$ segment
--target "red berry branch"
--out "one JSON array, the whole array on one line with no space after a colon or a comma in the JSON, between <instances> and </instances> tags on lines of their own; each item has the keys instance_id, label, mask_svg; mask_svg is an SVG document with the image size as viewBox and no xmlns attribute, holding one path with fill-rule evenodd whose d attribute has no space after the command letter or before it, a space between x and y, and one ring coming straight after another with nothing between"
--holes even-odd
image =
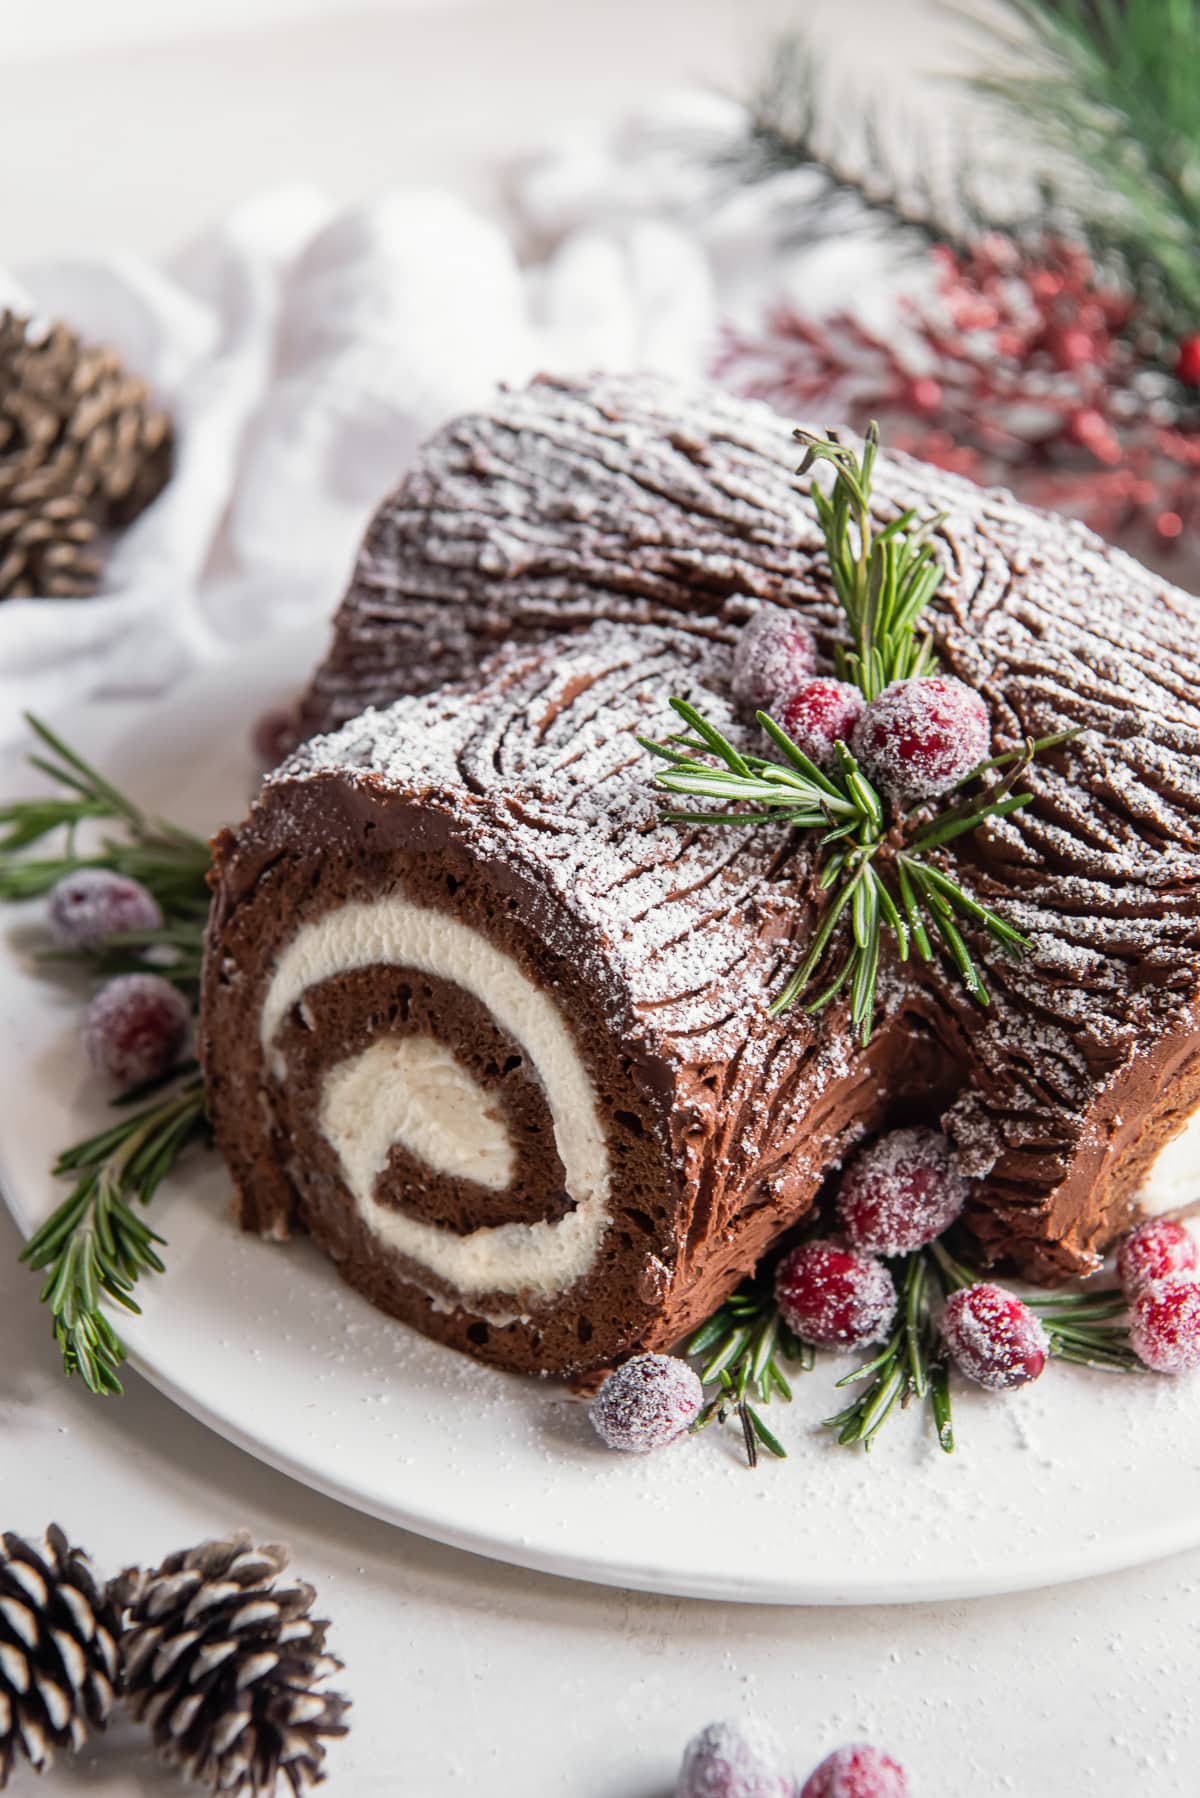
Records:
<instances>
[{"instance_id":1,"label":"red berry branch","mask_svg":"<svg viewBox=\"0 0 1200 1798\"><path fill-rule=\"evenodd\" d=\"M1168 551L1200 526L1200 329L1174 344L1166 342L1131 294L1095 266L1085 249L1054 237L1029 247L992 232L968 252L935 246L936 290L930 299L897 298L894 329L874 330L845 309L819 319L784 303L770 310L759 330L726 329L712 372L733 390L799 416L840 416L859 431L877 417L896 447L985 484L1007 484L1028 502L1078 516L1102 534L1148 553Z\"/></svg>"}]
</instances>

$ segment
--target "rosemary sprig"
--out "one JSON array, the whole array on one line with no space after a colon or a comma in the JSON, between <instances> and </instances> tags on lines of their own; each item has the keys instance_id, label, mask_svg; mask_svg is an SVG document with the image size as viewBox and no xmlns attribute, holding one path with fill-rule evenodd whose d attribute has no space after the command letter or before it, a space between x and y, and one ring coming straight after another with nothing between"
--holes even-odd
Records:
<instances>
[{"instance_id":1,"label":"rosemary sprig","mask_svg":"<svg viewBox=\"0 0 1200 1798\"><path fill-rule=\"evenodd\" d=\"M667 813L670 821L752 826L773 822L820 832L818 847L824 852L818 883L828 897L822 919L804 956L770 1006L773 1016L793 1005L825 968L838 925L848 917L850 939L840 962L804 1009L819 1012L850 982L852 1023L864 1040L870 1033L882 940L888 933L902 962L914 951L925 962L933 957L931 930L955 965L967 991L983 1006L989 1002L986 988L957 920L981 929L1006 952L1020 954L1029 940L995 911L973 897L954 876L927 855L988 819L1010 815L1028 803L1032 795L1011 792L1012 782L1037 752L1065 740L1066 733L1041 738L986 762L966 776L948 805L918 825L903 849L886 832L883 800L844 744L839 744L837 769L824 775L769 715L758 713L759 722L787 760L777 761L741 752L687 702L673 697L670 704L690 729L663 742L639 738L643 747L668 765L656 771L655 782L669 792L750 804L759 809ZM992 788L979 784L989 772L1008 765L1010 776Z\"/></svg>"},{"instance_id":2,"label":"rosemary sprig","mask_svg":"<svg viewBox=\"0 0 1200 1798\"><path fill-rule=\"evenodd\" d=\"M78 1373L92 1392L103 1396L122 1392L118 1369L127 1351L102 1307L105 1297L132 1312L141 1310L132 1295L137 1280L143 1273L164 1271L156 1247L164 1241L132 1209L135 1202L146 1206L187 1145L206 1135L203 1082L193 1071L152 1103L62 1154L52 1171L59 1177L75 1177L74 1189L26 1243L20 1260L47 1275L39 1297L50 1307L66 1374Z\"/></svg>"},{"instance_id":3,"label":"rosemary sprig","mask_svg":"<svg viewBox=\"0 0 1200 1798\"><path fill-rule=\"evenodd\" d=\"M894 680L930 674L938 662L928 633L918 638L915 627L941 582L941 571L928 541L945 517L940 513L920 522L914 509L907 509L879 531L873 528L870 513L871 483L879 446L878 425L868 425L861 458L834 433L822 438L798 427L792 435L806 448L798 473L801 477L821 461L830 463L836 474L829 494L814 480L809 489L826 542L835 591L850 630L851 647L838 646L835 653L839 676L856 684L869 702Z\"/></svg>"},{"instance_id":4,"label":"rosemary sprig","mask_svg":"<svg viewBox=\"0 0 1200 1798\"><path fill-rule=\"evenodd\" d=\"M19 901L42 895L68 874L82 868L104 867L138 880L152 892L170 921L201 921L208 908L206 876L210 861L208 843L190 832L147 815L41 721L28 715L26 719L42 746L28 761L63 790L60 794L0 804L0 900ZM76 849L76 834L81 824L97 820L117 822L124 828L121 836L104 837L94 852ZM61 853L37 860L23 853L57 831L66 832Z\"/></svg>"},{"instance_id":5,"label":"rosemary sprig","mask_svg":"<svg viewBox=\"0 0 1200 1798\"><path fill-rule=\"evenodd\" d=\"M839 1390L866 1379L865 1389L840 1412L825 1420L825 1426L836 1431L839 1445L860 1444L868 1451L879 1431L898 1405L905 1409L914 1399L929 1403L939 1446L946 1454L954 1451L954 1439L947 1363L939 1349L932 1305L934 1285L926 1252L918 1250L891 1265L900 1296L898 1318L892 1333L881 1349L837 1383Z\"/></svg>"},{"instance_id":6,"label":"rosemary sprig","mask_svg":"<svg viewBox=\"0 0 1200 1798\"><path fill-rule=\"evenodd\" d=\"M105 1300L138 1312L133 1292L140 1275L164 1270L156 1247L163 1241L139 1215L187 1146L206 1135L203 1082L193 1065L155 1087L119 1101L126 1109L118 1122L60 1155L52 1174L74 1180L73 1190L23 1247L21 1261L46 1275L40 1296L52 1311L54 1332L67 1374L78 1373L94 1394L120 1394L118 1370L126 1350L104 1309ZM46 951L46 959L80 962L101 977L152 967L196 1001L207 905L208 846L200 837L147 814L37 718L28 718L41 747L28 760L62 790L58 794L0 804L0 900L22 901L43 893L68 874L84 868L107 868L137 879L153 893L164 914L159 928L113 935L85 952ZM121 827L92 850L82 852L75 841L79 826L103 820ZM57 855L35 860L24 852L60 831L65 837Z\"/></svg>"},{"instance_id":7,"label":"rosemary sprig","mask_svg":"<svg viewBox=\"0 0 1200 1798\"><path fill-rule=\"evenodd\" d=\"M815 1014L848 989L851 1024L864 1042L871 1032L883 943L890 938L900 961L933 959L935 939L973 1000L986 1007L990 997L962 927L980 930L1005 952L1018 957L1030 947L1027 937L972 894L932 854L991 819L1007 817L1031 802L1032 795L1013 788L1036 754L1077 734L1073 730L1049 735L985 760L958 783L940 810L889 820L884 800L844 742L835 744L836 763L828 772L818 768L778 723L762 711L756 718L780 755L774 759L741 751L690 703L675 697L669 702L688 729L663 741L641 738L640 745L666 765L655 771L655 783L671 793L724 802L724 810L668 812L670 821L744 827L772 823L818 834L819 888L828 898L807 952L770 1003L775 1016L816 987L804 1009ZM938 666L931 640L917 626L942 577L929 540L941 517L919 520L911 509L876 530L870 512L871 484L879 447L878 427L869 426L861 456L836 437L795 431L806 450L799 475L824 462L835 470L829 493L814 479L810 491L826 541L832 579L850 639L835 650L839 674L855 683L869 703L894 680L923 677Z\"/></svg>"},{"instance_id":8,"label":"rosemary sprig","mask_svg":"<svg viewBox=\"0 0 1200 1798\"><path fill-rule=\"evenodd\" d=\"M771 1296L751 1286L739 1290L687 1339L682 1351L685 1355L704 1359L699 1375L703 1385L716 1387L692 1427L697 1433L714 1420L723 1421L732 1413L738 1420L749 1466L756 1466L760 1447L775 1458L784 1459L788 1454L756 1409L754 1399L766 1406L774 1394L790 1402L793 1390L779 1362L787 1360L807 1371L814 1365L813 1348L796 1338L783 1321Z\"/></svg>"}]
</instances>

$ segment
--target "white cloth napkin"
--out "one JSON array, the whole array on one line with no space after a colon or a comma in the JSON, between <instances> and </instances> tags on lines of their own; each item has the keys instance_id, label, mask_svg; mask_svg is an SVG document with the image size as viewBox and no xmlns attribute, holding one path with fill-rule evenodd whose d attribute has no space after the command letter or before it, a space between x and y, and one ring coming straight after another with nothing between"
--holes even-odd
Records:
<instances>
[{"instance_id":1,"label":"white cloth napkin","mask_svg":"<svg viewBox=\"0 0 1200 1798\"><path fill-rule=\"evenodd\" d=\"M250 201L161 269L129 256L55 260L0 275L0 302L66 321L87 338L111 343L173 413L177 431L176 471L161 497L114 545L96 598L0 602L0 749L18 734L21 707L61 715L73 699L159 690L196 663L279 628L332 614L371 510L403 473L422 439L455 413L483 402L498 381L522 382L538 369L579 374L601 366L696 374L711 362L718 319L760 305L767 285L786 288L802 267L809 299L819 272L789 236L804 189L793 177L748 191L718 168L719 153L744 127L739 108L709 95L676 94L609 135L574 131L534 160L517 184L508 230L447 194L404 191L338 215L320 193L296 187Z\"/></svg>"}]
</instances>

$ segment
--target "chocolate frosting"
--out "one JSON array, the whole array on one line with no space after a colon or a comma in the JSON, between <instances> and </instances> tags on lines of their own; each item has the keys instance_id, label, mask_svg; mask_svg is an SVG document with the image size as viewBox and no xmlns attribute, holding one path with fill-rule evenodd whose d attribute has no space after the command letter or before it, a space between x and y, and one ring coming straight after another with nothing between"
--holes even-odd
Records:
<instances>
[{"instance_id":1,"label":"chocolate frosting","mask_svg":"<svg viewBox=\"0 0 1200 1798\"><path fill-rule=\"evenodd\" d=\"M582 386L542 383L446 430L372 525L327 658L305 701L308 728L326 727L374 700L413 695L303 750L270 783L246 828L222 841L205 989L204 1050L216 1125L252 1228L307 1221L372 1297L437 1334L516 1366L580 1369L671 1340L706 1311L808 1207L826 1171L861 1133L897 1116L941 1117L977 1182L968 1217L979 1248L1042 1280L1087 1271L1130 1215L1149 1161L1200 1100L1197 1009L1200 849L1200 607L1079 528L893 456L878 466L878 516L907 505L945 514L934 541L947 574L930 618L945 665L985 694L996 749L1071 726L1083 732L1029 771L1030 807L954 846L961 879L1034 939L1022 963L980 943L993 1003L978 1011L942 964L885 966L877 1031L865 1052L849 1038L844 1011L769 1020L764 1002L810 936L817 908L807 856L772 833L664 826L635 737L669 728L668 694L686 694L736 732L728 695L729 647L740 620L763 598L801 608L826 644L838 625L811 505L794 489L788 426L762 408L631 377ZM256 1015L273 955L308 912L398 883L476 924L560 998L603 1103L621 1188L605 1266L546 1314L501 1324L468 1312L363 1241L311 1134L258 1064ZM475 1042L480 1024L440 994L436 1029ZM437 1203L467 1228L480 1213L445 1193ZM356 1028L349 1017L317 1055L333 1060ZM479 666L501 637L513 646L484 672ZM524 1197L551 1206L552 1178Z\"/></svg>"}]
</instances>

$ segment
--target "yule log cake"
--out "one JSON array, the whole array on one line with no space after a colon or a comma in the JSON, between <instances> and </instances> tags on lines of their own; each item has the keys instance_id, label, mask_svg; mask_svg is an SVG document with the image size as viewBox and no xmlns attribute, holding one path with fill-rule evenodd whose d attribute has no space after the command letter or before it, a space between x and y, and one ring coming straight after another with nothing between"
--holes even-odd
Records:
<instances>
[{"instance_id":1,"label":"yule log cake","mask_svg":"<svg viewBox=\"0 0 1200 1798\"><path fill-rule=\"evenodd\" d=\"M516 1368L580 1373L679 1339L807 1212L826 1174L856 1139L894 1119L940 1122L974 1181L965 1221L979 1252L1047 1282L1088 1271L1133 1215L1196 1195L1177 1180L1199 1100L1200 606L1082 530L893 455L880 458L871 506L882 524L908 506L933 515L941 583L927 618L943 668L982 695L993 752L1074 729L1022 774L1029 805L937 849L936 863L1029 940L1028 954L1010 960L966 921L962 933L986 968L991 1004L976 1005L942 955L902 963L884 946L870 1037L851 1028L845 993L815 1016L768 1007L825 916L810 835L668 822L639 741L680 727L668 699L686 698L746 753L764 741L730 696L734 646L744 621L765 604L799 610L827 653L842 626L812 500L797 484L789 424L725 397L628 377L579 386L542 382L446 429L376 517L304 710L314 737L270 777L246 824L218 840L201 1040L212 1117L247 1228L278 1236L304 1225L370 1299L442 1340Z\"/></svg>"}]
</instances>

